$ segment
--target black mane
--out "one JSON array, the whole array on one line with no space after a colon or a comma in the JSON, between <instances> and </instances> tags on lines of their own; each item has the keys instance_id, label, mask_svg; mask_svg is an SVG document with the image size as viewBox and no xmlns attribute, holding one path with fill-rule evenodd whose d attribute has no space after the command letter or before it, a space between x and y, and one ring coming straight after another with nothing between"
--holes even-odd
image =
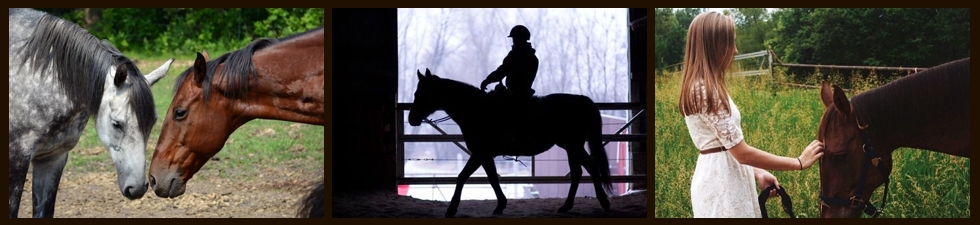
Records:
<instances>
[{"instance_id":1,"label":"black mane","mask_svg":"<svg viewBox=\"0 0 980 225\"><path fill-rule=\"evenodd\" d=\"M226 88L225 96L229 98L236 99L244 98L248 92L248 81L252 78L257 78L257 73L251 59L253 54L258 51L277 44L324 29L321 27L300 33L291 35L280 39L266 38L257 39L242 49L227 53L206 63L207 70L202 85L204 102L207 102L211 92L211 82L219 65L224 64L223 70L221 72L223 76L223 83ZM176 84L182 84L184 80L192 71L194 67L189 67L178 76L176 80ZM175 85L173 93L179 93L181 85Z\"/></svg>"},{"instance_id":2,"label":"black mane","mask_svg":"<svg viewBox=\"0 0 980 225\"><path fill-rule=\"evenodd\" d=\"M97 114L100 106L107 75L112 68L121 68L126 70L127 78L132 85L132 96L129 103L135 110L140 129L145 137L149 137L150 130L156 121L155 106L148 83L133 62L107 41L98 39L76 24L44 13L38 21L33 33L21 50L25 56L22 63L30 63L32 69L46 75L49 67L54 68L54 74L65 92L75 102L82 103L91 115Z\"/></svg>"},{"instance_id":3,"label":"black mane","mask_svg":"<svg viewBox=\"0 0 980 225\"><path fill-rule=\"evenodd\" d=\"M462 82L456 80L440 78L439 81L443 82L440 86L444 87L445 93L453 93L452 97L465 99L468 101L474 101L481 98L486 96L486 92L484 92L478 88L470 84Z\"/></svg>"}]
</instances>

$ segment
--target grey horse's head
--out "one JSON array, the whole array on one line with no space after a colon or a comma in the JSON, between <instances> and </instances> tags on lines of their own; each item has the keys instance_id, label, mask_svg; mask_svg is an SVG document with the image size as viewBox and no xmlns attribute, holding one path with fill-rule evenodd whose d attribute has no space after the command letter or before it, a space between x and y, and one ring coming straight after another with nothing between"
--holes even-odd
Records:
<instances>
[{"instance_id":1,"label":"grey horse's head","mask_svg":"<svg viewBox=\"0 0 980 225\"><path fill-rule=\"evenodd\" d=\"M149 87L165 76L174 59L170 59L158 68L144 76L137 71L131 63L123 63L110 70L106 77L106 81L98 113L95 116L95 128L101 142L108 148L117 170L117 180L120 190L125 197L132 199L141 198L147 190L148 185L145 174L146 168L146 148L149 137L149 132L156 120L156 113Z\"/></svg>"}]
</instances>

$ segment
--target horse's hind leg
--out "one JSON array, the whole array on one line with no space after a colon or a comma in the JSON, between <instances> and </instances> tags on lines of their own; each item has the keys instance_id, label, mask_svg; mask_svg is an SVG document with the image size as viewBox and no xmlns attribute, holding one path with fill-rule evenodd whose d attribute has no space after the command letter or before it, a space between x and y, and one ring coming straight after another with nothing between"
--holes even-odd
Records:
<instances>
[{"instance_id":1,"label":"horse's hind leg","mask_svg":"<svg viewBox=\"0 0 980 225\"><path fill-rule=\"evenodd\" d=\"M592 184L595 185L595 191L596 199L599 199L599 205L605 210L609 210L609 196L606 195L606 191L602 187L602 177L600 177L598 168L596 168L597 165L592 161L592 157L585 153L585 148L577 149L572 147L568 152L568 162L570 167L574 167L580 175L582 171L579 166L585 167L585 171L589 171L589 176L592 177ZM564 203L570 208L572 208L571 203L571 198ZM581 164L571 165L572 159L574 159ZM571 181L578 185L578 179L576 178ZM575 184L571 190L575 190L576 185ZM599 151L603 151L603 149L599 149ZM573 192L568 194L574 194Z\"/></svg>"},{"instance_id":2,"label":"horse's hind leg","mask_svg":"<svg viewBox=\"0 0 980 225\"><path fill-rule=\"evenodd\" d=\"M498 204L492 213L495 215L501 215L503 210L506 206L507 200L501 189L499 181L499 175L496 170L495 165L493 158L480 158L488 178L488 180L498 200Z\"/></svg>"},{"instance_id":3,"label":"horse's hind leg","mask_svg":"<svg viewBox=\"0 0 980 225\"><path fill-rule=\"evenodd\" d=\"M598 170L597 163L594 163L594 159L590 156L585 155L584 150L579 154L583 167L585 167L592 178L597 199L600 203L600 205L603 209L608 211L610 205L607 194L601 183L601 179L600 174ZM602 151L605 149L600 149L597 151Z\"/></svg>"},{"instance_id":4,"label":"horse's hind leg","mask_svg":"<svg viewBox=\"0 0 980 225\"><path fill-rule=\"evenodd\" d=\"M570 172L571 183L569 187L568 195L564 204L559 208L557 212L564 213L568 211L573 207L575 198L577 193L577 189L579 185L582 173L581 165L582 160L580 155L572 152L582 151L586 151L581 146L577 148L569 146L562 146L565 147L570 147L565 149L568 154L568 160Z\"/></svg>"},{"instance_id":5,"label":"horse's hind leg","mask_svg":"<svg viewBox=\"0 0 980 225\"><path fill-rule=\"evenodd\" d=\"M64 167L67 160L68 152L59 154L44 158L35 158L33 161L34 166L33 175L33 214L35 218L52 218L55 210L55 204L58 188Z\"/></svg>"},{"instance_id":6,"label":"horse's hind leg","mask_svg":"<svg viewBox=\"0 0 980 225\"><path fill-rule=\"evenodd\" d=\"M451 218L456 214L461 198L461 193L464 185L466 181L475 171L480 165L478 157L472 154L462 170L458 176L454 193L449 206L446 213L446 218Z\"/></svg>"},{"instance_id":7,"label":"horse's hind leg","mask_svg":"<svg viewBox=\"0 0 980 225\"><path fill-rule=\"evenodd\" d=\"M8 192L9 190L8 198L9 210L8 218L17 218L18 216L19 210L27 173L30 163L27 155L19 154L23 152L17 147L12 147L8 150L12 153L16 153L14 155L10 155L10 162L8 166Z\"/></svg>"}]
</instances>

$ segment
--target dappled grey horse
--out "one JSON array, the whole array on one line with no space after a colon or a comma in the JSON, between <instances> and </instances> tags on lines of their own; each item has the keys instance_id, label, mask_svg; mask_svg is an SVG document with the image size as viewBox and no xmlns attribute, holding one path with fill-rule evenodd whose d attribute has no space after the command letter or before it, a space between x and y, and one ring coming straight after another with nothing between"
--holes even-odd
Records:
<instances>
[{"instance_id":1,"label":"dappled grey horse","mask_svg":"<svg viewBox=\"0 0 980 225\"><path fill-rule=\"evenodd\" d=\"M164 76L173 62L172 58L144 77L131 61L105 40L101 41L74 23L32 9L9 9L9 77L9 125L9 171L9 218L17 217L28 168L33 163L33 217L53 218L58 185L70 150L75 147L90 116L95 117L96 131L100 140L109 150L117 171L117 182L123 195L130 199L141 198L147 190L147 182L144 174L146 145L150 131L157 119L153 100L149 87Z\"/></svg>"}]
</instances>

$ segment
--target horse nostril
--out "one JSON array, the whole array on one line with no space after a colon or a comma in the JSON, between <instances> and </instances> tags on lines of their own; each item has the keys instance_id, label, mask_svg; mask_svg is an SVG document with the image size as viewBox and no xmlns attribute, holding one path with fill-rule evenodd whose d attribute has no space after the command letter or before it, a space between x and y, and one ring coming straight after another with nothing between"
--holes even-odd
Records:
<instances>
[{"instance_id":1,"label":"horse nostril","mask_svg":"<svg viewBox=\"0 0 980 225\"><path fill-rule=\"evenodd\" d=\"M150 178L149 181L149 185L152 186L156 186L156 182L154 177L152 175L148 178Z\"/></svg>"}]
</instances>

